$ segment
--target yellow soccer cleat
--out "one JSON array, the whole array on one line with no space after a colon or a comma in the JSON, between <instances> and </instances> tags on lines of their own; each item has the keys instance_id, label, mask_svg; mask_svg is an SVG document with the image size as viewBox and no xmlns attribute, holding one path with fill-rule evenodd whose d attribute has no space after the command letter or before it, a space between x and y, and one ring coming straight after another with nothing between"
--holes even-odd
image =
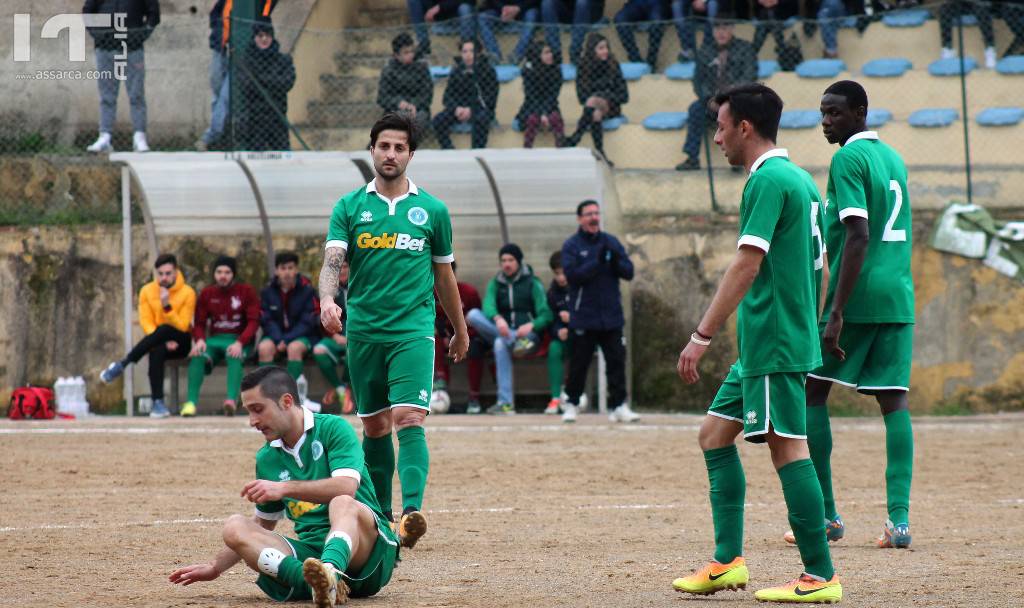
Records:
<instances>
[{"instance_id":1,"label":"yellow soccer cleat","mask_svg":"<svg viewBox=\"0 0 1024 608\"><path fill-rule=\"evenodd\" d=\"M745 588L749 579L749 573L744 558L740 556L728 564L721 564L717 562L710 562L691 575L673 580L672 586L676 591L701 595L709 595L727 589L736 590Z\"/></svg>"},{"instance_id":2,"label":"yellow soccer cleat","mask_svg":"<svg viewBox=\"0 0 1024 608\"><path fill-rule=\"evenodd\" d=\"M758 590L754 596L757 601L766 602L793 603L822 603L826 604L839 603L842 598L842 589L838 576L834 575L830 581L820 581L803 573L799 578L780 586Z\"/></svg>"},{"instance_id":3,"label":"yellow soccer cleat","mask_svg":"<svg viewBox=\"0 0 1024 608\"><path fill-rule=\"evenodd\" d=\"M179 415L182 417L194 417L196 414L196 405L190 401L183 404L180 408Z\"/></svg>"},{"instance_id":4,"label":"yellow soccer cleat","mask_svg":"<svg viewBox=\"0 0 1024 608\"><path fill-rule=\"evenodd\" d=\"M413 548L419 539L426 533L427 527L427 523L424 515L418 511L411 511L401 516L398 526L398 533L402 547Z\"/></svg>"}]
</instances>

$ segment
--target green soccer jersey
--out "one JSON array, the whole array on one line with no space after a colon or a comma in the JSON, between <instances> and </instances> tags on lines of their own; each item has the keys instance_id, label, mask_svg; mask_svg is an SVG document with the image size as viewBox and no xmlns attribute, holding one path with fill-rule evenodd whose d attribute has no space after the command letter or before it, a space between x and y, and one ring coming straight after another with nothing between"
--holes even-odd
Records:
<instances>
[{"instance_id":1,"label":"green soccer jersey","mask_svg":"<svg viewBox=\"0 0 1024 608\"><path fill-rule=\"evenodd\" d=\"M347 300L347 337L366 342L390 342L433 336L435 316L433 262L449 263L453 261L452 232L448 209L442 201L421 190L410 179L408 193L390 201L376 191L375 181L348 194L335 205L325 247L341 247L350 251L350 276Z\"/></svg>"},{"instance_id":2,"label":"green soccer jersey","mask_svg":"<svg viewBox=\"0 0 1024 608\"><path fill-rule=\"evenodd\" d=\"M738 247L753 246L766 253L755 280L739 306L737 326L741 377L757 376L779 372L807 372L821 364L821 357L817 326L818 301L822 246L816 234L820 196L810 175L789 160L785 149L773 149L760 157L753 165L742 195Z\"/></svg>"},{"instance_id":3,"label":"green soccer jersey","mask_svg":"<svg viewBox=\"0 0 1024 608\"><path fill-rule=\"evenodd\" d=\"M304 421L304 433L292 450L287 448L280 439L268 443L258 451L256 458L256 478L274 481L312 481L336 477L349 477L360 482L354 498L369 507L383 521L383 516L365 463L363 450L354 430L348 422L336 416L313 413L303 407ZM294 523L294 529L300 540L311 542L322 542L330 528L328 504L316 504L287 497L280 501L256 504L256 515L264 519L276 520L286 516Z\"/></svg>"},{"instance_id":4,"label":"green soccer jersey","mask_svg":"<svg viewBox=\"0 0 1024 608\"><path fill-rule=\"evenodd\" d=\"M858 323L913 323L915 319L913 279L911 269L912 238L911 208L907 186L907 172L903 160L895 150L880 140L875 132L868 131L855 134L833 155L828 178L824 233L829 254L831 276L823 322L827 317L838 280L846 231L841 221L851 216L867 218L869 230L868 249L860 275L844 310L844 321Z\"/></svg>"}]
</instances>

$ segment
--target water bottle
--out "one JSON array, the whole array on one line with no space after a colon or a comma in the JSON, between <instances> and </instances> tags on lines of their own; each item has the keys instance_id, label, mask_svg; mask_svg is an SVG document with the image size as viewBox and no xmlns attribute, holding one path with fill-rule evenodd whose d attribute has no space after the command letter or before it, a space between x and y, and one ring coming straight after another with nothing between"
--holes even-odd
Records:
<instances>
[{"instance_id":1,"label":"water bottle","mask_svg":"<svg viewBox=\"0 0 1024 608\"><path fill-rule=\"evenodd\" d=\"M68 406L68 402L66 394L67 381L68 379L64 377L59 377L53 387L56 403L57 411L67 411Z\"/></svg>"},{"instance_id":2,"label":"water bottle","mask_svg":"<svg viewBox=\"0 0 1024 608\"><path fill-rule=\"evenodd\" d=\"M299 394L299 399L300 405L305 402L308 392L308 383L303 373L296 381Z\"/></svg>"}]
</instances>

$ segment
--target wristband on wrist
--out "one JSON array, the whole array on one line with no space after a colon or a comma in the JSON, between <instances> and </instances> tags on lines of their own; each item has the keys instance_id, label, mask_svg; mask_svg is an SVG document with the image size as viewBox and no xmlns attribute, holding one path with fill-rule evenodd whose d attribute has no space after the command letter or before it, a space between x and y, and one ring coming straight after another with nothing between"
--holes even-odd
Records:
<instances>
[{"instance_id":1,"label":"wristband on wrist","mask_svg":"<svg viewBox=\"0 0 1024 608\"><path fill-rule=\"evenodd\" d=\"M700 329L696 329L694 333L700 338L704 340L710 341L711 340L713 336L703 334L703 333L698 330Z\"/></svg>"},{"instance_id":2,"label":"wristband on wrist","mask_svg":"<svg viewBox=\"0 0 1024 608\"><path fill-rule=\"evenodd\" d=\"M712 340L708 339L703 339L699 336L698 332L694 332L690 337L690 341L695 344L702 346L709 346Z\"/></svg>"}]
</instances>

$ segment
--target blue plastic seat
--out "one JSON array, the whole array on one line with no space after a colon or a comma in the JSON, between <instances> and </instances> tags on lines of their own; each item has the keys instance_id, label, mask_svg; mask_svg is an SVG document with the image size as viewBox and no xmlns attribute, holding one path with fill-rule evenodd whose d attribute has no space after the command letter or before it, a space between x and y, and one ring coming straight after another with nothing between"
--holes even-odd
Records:
<instances>
[{"instance_id":1,"label":"blue plastic seat","mask_svg":"<svg viewBox=\"0 0 1024 608\"><path fill-rule=\"evenodd\" d=\"M762 80L770 78L773 75L780 70L780 66L776 60L758 60L758 78Z\"/></svg>"},{"instance_id":2,"label":"blue plastic seat","mask_svg":"<svg viewBox=\"0 0 1024 608\"><path fill-rule=\"evenodd\" d=\"M988 108L979 113L976 118L977 124L985 126L1012 126L1018 124L1024 117L1024 108L1016 107L996 107L994 108Z\"/></svg>"},{"instance_id":3,"label":"blue plastic seat","mask_svg":"<svg viewBox=\"0 0 1024 608\"><path fill-rule=\"evenodd\" d=\"M799 129L812 128L820 124L821 118L821 113L817 110L788 110L782 112L779 127L782 129Z\"/></svg>"},{"instance_id":4,"label":"blue plastic seat","mask_svg":"<svg viewBox=\"0 0 1024 608\"><path fill-rule=\"evenodd\" d=\"M451 66L430 66L429 69L432 78L435 80L446 78L450 75L452 68Z\"/></svg>"},{"instance_id":5,"label":"blue plastic seat","mask_svg":"<svg viewBox=\"0 0 1024 608\"><path fill-rule=\"evenodd\" d=\"M795 71L799 77L806 78L833 78L846 69L845 63L841 60L837 59L810 59L802 62L797 66Z\"/></svg>"},{"instance_id":6,"label":"blue plastic seat","mask_svg":"<svg viewBox=\"0 0 1024 608\"><path fill-rule=\"evenodd\" d=\"M502 65L499 65L495 67L498 83L504 83L509 82L519 77L521 73L520 69L517 65L506 64Z\"/></svg>"},{"instance_id":7,"label":"blue plastic seat","mask_svg":"<svg viewBox=\"0 0 1024 608\"><path fill-rule=\"evenodd\" d=\"M963 14L959 16L960 24L966 27L977 26L978 22L977 17L973 14ZM954 25L956 22L954 20Z\"/></svg>"},{"instance_id":8,"label":"blue plastic seat","mask_svg":"<svg viewBox=\"0 0 1024 608\"><path fill-rule=\"evenodd\" d=\"M649 115L643 120L642 124L645 129L657 131L680 130L684 128L687 122L689 112L683 111L681 112L659 112Z\"/></svg>"},{"instance_id":9,"label":"blue plastic seat","mask_svg":"<svg viewBox=\"0 0 1024 608\"><path fill-rule=\"evenodd\" d=\"M881 127L894 118L891 111L884 109L869 109L866 118L866 126L873 128Z\"/></svg>"},{"instance_id":10,"label":"blue plastic seat","mask_svg":"<svg viewBox=\"0 0 1024 608\"><path fill-rule=\"evenodd\" d=\"M620 126L629 122L627 117L624 115L619 115L621 116L606 119L602 121L602 124L604 131L612 131L617 130Z\"/></svg>"},{"instance_id":11,"label":"blue plastic seat","mask_svg":"<svg viewBox=\"0 0 1024 608\"><path fill-rule=\"evenodd\" d=\"M960 76L960 60L958 56L952 58L935 60L929 65L928 70L931 75L936 76ZM979 66L972 57L964 57L964 73L968 74Z\"/></svg>"},{"instance_id":12,"label":"blue plastic seat","mask_svg":"<svg viewBox=\"0 0 1024 608\"><path fill-rule=\"evenodd\" d=\"M862 71L865 76L874 77L895 77L902 76L907 70L912 69L912 62L906 58L896 57L891 58L880 58L869 61L863 65Z\"/></svg>"},{"instance_id":13,"label":"blue plastic seat","mask_svg":"<svg viewBox=\"0 0 1024 608\"><path fill-rule=\"evenodd\" d=\"M996 65L997 72L1009 75L1020 74L1024 74L1024 55L1014 55L1012 56L1007 56L998 61Z\"/></svg>"},{"instance_id":14,"label":"blue plastic seat","mask_svg":"<svg viewBox=\"0 0 1024 608\"><path fill-rule=\"evenodd\" d=\"M664 72L665 76L670 80L691 80L694 78L695 70L695 63L691 61L692 62L675 63L667 67Z\"/></svg>"},{"instance_id":15,"label":"blue plastic seat","mask_svg":"<svg viewBox=\"0 0 1024 608\"><path fill-rule=\"evenodd\" d=\"M638 80L642 77L651 73L651 68L649 64L641 62L625 62L620 64L620 68L624 79L628 81L633 81Z\"/></svg>"},{"instance_id":16,"label":"blue plastic seat","mask_svg":"<svg viewBox=\"0 0 1024 608\"><path fill-rule=\"evenodd\" d=\"M883 16L882 22L887 26L896 28L919 27L923 25L930 17L929 11L925 9L910 9L906 10L894 11Z\"/></svg>"},{"instance_id":17,"label":"blue plastic seat","mask_svg":"<svg viewBox=\"0 0 1024 608\"><path fill-rule=\"evenodd\" d=\"M908 118L908 123L913 127L931 128L948 126L958 119L959 116L957 110L950 108L931 108L914 111Z\"/></svg>"},{"instance_id":18,"label":"blue plastic seat","mask_svg":"<svg viewBox=\"0 0 1024 608\"><path fill-rule=\"evenodd\" d=\"M561 69L563 81L572 81L576 79L577 75L577 69L575 65L571 64L561 64Z\"/></svg>"}]
</instances>

